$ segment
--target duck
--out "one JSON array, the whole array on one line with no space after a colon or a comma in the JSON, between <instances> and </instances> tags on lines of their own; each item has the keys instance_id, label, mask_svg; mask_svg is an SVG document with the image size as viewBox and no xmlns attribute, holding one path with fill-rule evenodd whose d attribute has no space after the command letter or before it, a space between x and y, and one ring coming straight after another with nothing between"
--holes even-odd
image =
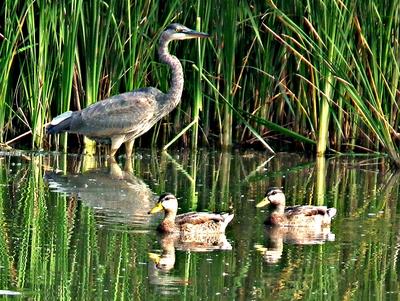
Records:
<instances>
[{"instance_id":1,"label":"duck","mask_svg":"<svg viewBox=\"0 0 400 301\"><path fill-rule=\"evenodd\" d=\"M170 193L165 193L160 196L158 201L154 207L147 214L153 214L162 211L166 212L163 220L157 229L162 233L178 233L181 235L190 235L199 234L200 236L204 233L224 233L227 226L232 220L234 216L233 214L224 213L224 214L205 212L190 212L177 215L178 207L178 202L176 197Z\"/></svg>"},{"instance_id":2,"label":"duck","mask_svg":"<svg viewBox=\"0 0 400 301\"><path fill-rule=\"evenodd\" d=\"M330 227L332 218L336 215L336 208L329 208L325 206L305 206L299 205L295 206L285 207L286 198L284 193L280 187L271 187L266 192L264 199L257 204L256 207L263 207L270 204L272 211L267 217L265 224L272 226L297 227Z\"/></svg>"}]
</instances>

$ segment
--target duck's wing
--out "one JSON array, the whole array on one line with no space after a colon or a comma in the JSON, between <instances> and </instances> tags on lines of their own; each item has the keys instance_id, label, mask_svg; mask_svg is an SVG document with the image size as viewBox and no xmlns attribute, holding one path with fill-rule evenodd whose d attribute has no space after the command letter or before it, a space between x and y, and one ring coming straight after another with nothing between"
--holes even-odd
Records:
<instances>
[{"instance_id":1,"label":"duck's wing","mask_svg":"<svg viewBox=\"0 0 400 301\"><path fill-rule=\"evenodd\" d=\"M285 215L289 218L293 216L298 216L302 215L305 216L324 215L328 213L328 208L325 206L294 206L292 207L286 207L285 210Z\"/></svg>"},{"instance_id":2,"label":"duck's wing","mask_svg":"<svg viewBox=\"0 0 400 301\"><path fill-rule=\"evenodd\" d=\"M176 217L175 222L177 225L188 224L200 224L205 223L211 221L219 222L220 221L224 221L225 219L224 215L211 213L203 212L189 212L187 213L181 214L177 216Z\"/></svg>"}]
</instances>

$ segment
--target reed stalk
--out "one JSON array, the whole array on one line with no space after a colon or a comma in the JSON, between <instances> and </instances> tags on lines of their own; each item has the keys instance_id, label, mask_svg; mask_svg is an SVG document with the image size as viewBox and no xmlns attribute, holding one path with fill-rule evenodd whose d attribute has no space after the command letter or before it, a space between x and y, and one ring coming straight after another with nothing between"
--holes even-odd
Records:
<instances>
[{"instance_id":1,"label":"reed stalk","mask_svg":"<svg viewBox=\"0 0 400 301\"><path fill-rule=\"evenodd\" d=\"M26 19L26 14L19 14L19 9L23 11L26 9L27 4L24 5L22 9L17 6L19 5L17 1L4 1L2 7L2 13L4 22L2 25L0 32L0 106L0 143L3 143L7 133L7 129L10 125L6 126L6 124L13 115L12 108L12 104L11 87L13 83L11 76L11 70L18 51L20 50L18 45L21 33L21 29Z\"/></svg>"},{"instance_id":2,"label":"reed stalk","mask_svg":"<svg viewBox=\"0 0 400 301\"><path fill-rule=\"evenodd\" d=\"M202 84L203 65L204 61L205 49L204 42L202 45L199 39L196 44L197 54L197 60L198 64L196 69L198 72L195 77L194 93L193 98L192 118L196 121L193 126L192 130L191 141L192 141L191 146L193 150L197 149L198 145L199 131L199 125L200 113L203 109L203 103ZM197 17L196 22L196 30L201 31L201 21L200 17ZM198 1L197 10L200 11L201 1ZM208 22L208 20L205 21Z\"/></svg>"},{"instance_id":3,"label":"reed stalk","mask_svg":"<svg viewBox=\"0 0 400 301\"><path fill-rule=\"evenodd\" d=\"M195 120L191 134L184 133L179 143L197 148L203 145L259 145L276 141L279 148L292 143L294 149L317 153L357 151L384 152L400 167L398 99L400 71L398 60L400 49L397 37L399 33L400 3L394 0L371 1L366 5L349 0L341 1L328 0L320 1L303 0L290 4L282 0L246 2L241 0L235 6L228 0L216 4L210 1L154 3L149 0L119 2L111 0L97 2L76 0L48 4L45 0L25 2L5 0L1 5L0 13L4 21L0 27L0 141L22 141L34 148L43 148L45 139L43 125L56 115L66 110L83 108L98 100L120 93L147 86L154 86L165 92L169 88L169 70L157 62L156 49L159 34L170 22L179 22L212 34L208 42L171 43L171 51L183 62L186 78L182 101L178 108L137 141L137 145L147 146L164 145ZM65 151L68 142L61 140ZM33 137L22 135L31 132Z\"/></svg>"},{"instance_id":4,"label":"reed stalk","mask_svg":"<svg viewBox=\"0 0 400 301\"><path fill-rule=\"evenodd\" d=\"M232 146L233 117L231 107L234 106L234 99L232 94L235 77L235 70L236 66L235 61L235 54L237 35L237 11L229 0L224 1L223 20L222 24L223 40L224 46L219 58L223 61L222 71L222 75L224 79L224 94L226 101L223 107L222 141L222 147L225 148Z\"/></svg>"},{"instance_id":5,"label":"reed stalk","mask_svg":"<svg viewBox=\"0 0 400 301\"><path fill-rule=\"evenodd\" d=\"M108 92L107 83L101 91L102 82L102 69L105 64L107 45L112 19L114 12L114 7L115 1L111 1L110 3L93 1L94 2L85 2L83 6L80 22L80 38L84 55L79 59L84 59L81 65L84 65L85 69L85 94L84 108L107 96ZM91 140L85 138L85 152L91 154L95 153L95 143Z\"/></svg>"},{"instance_id":6,"label":"reed stalk","mask_svg":"<svg viewBox=\"0 0 400 301\"><path fill-rule=\"evenodd\" d=\"M19 75L19 81L22 88L22 92L26 101L18 108L17 115L31 131L32 135L32 147L37 147L41 148L44 136L44 125L46 118L47 112L50 106L51 100L55 94L55 90L53 86L56 80L57 76L54 70L58 68L59 54L57 39L55 32L57 27L57 8L55 4L48 5L43 1L33 2L33 3L27 7L26 14L26 31L24 31L23 38L26 44L27 49L20 63L22 67ZM27 107L26 113L21 109Z\"/></svg>"},{"instance_id":7,"label":"reed stalk","mask_svg":"<svg viewBox=\"0 0 400 301\"><path fill-rule=\"evenodd\" d=\"M62 67L61 83L60 100L56 101L57 109L57 114L60 114L71 109L71 100L74 90L76 91L78 87L73 88L74 75L77 79L79 73L75 64L77 47L78 26L82 11L82 0L75 0L65 5L65 15L59 16L62 18L67 18L71 23L66 23L60 20L60 39L63 44L62 51ZM65 152L67 152L67 135L63 135L64 141L61 142ZM79 103L79 99L74 100ZM75 96L79 95L75 92ZM78 108L81 106L78 103ZM75 84L77 84L76 80Z\"/></svg>"}]
</instances>

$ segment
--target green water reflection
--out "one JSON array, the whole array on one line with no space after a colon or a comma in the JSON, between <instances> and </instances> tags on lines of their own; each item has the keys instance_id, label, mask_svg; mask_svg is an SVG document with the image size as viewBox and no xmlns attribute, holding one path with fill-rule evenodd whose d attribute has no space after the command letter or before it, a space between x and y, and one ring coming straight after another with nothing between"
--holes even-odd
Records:
<instances>
[{"instance_id":1,"label":"green water reflection","mask_svg":"<svg viewBox=\"0 0 400 301\"><path fill-rule=\"evenodd\" d=\"M398 255L400 245L398 203L400 199L399 186L399 175L391 171L382 158L338 158L313 160L294 154L280 154L272 158L261 152L241 152L223 153L210 151L165 153L137 150L133 161L113 163L91 157L1 153L0 159L0 297L49 300L294 300L388 300L400 298ZM179 196L180 212L209 210L235 212L235 218L228 227L226 236L208 239L209 245L185 243L157 234L155 229L161 217L146 215L157 196L167 191ZM271 186L283 186L287 196L288 204L319 204L337 208L338 212L331 229L323 233L292 233L266 230L263 225L265 210L255 209L255 203L262 198L266 189Z\"/></svg>"}]
</instances>

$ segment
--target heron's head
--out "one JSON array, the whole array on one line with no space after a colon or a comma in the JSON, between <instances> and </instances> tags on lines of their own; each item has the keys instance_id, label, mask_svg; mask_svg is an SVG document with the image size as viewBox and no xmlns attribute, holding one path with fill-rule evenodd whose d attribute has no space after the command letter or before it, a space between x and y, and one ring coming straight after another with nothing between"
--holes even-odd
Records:
<instances>
[{"instance_id":1,"label":"heron's head","mask_svg":"<svg viewBox=\"0 0 400 301\"><path fill-rule=\"evenodd\" d=\"M162 34L166 39L171 40L181 40L197 38L205 38L209 37L209 34L203 32L199 32L191 29L183 25L176 23L171 23L165 30Z\"/></svg>"},{"instance_id":2,"label":"heron's head","mask_svg":"<svg viewBox=\"0 0 400 301\"><path fill-rule=\"evenodd\" d=\"M147 213L151 214L162 211L171 212L177 212L178 208L178 202L176 198L173 194L169 193L165 193L159 197L159 199L155 206Z\"/></svg>"},{"instance_id":3,"label":"heron's head","mask_svg":"<svg viewBox=\"0 0 400 301\"><path fill-rule=\"evenodd\" d=\"M263 200L259 202L256 206L257 207L263 207L270 203L273 205L277 206L282 205L284 206L285 204L285 196L281 188L277 187L272 187L268 189Z\"/></svg>"}]
</instances>

